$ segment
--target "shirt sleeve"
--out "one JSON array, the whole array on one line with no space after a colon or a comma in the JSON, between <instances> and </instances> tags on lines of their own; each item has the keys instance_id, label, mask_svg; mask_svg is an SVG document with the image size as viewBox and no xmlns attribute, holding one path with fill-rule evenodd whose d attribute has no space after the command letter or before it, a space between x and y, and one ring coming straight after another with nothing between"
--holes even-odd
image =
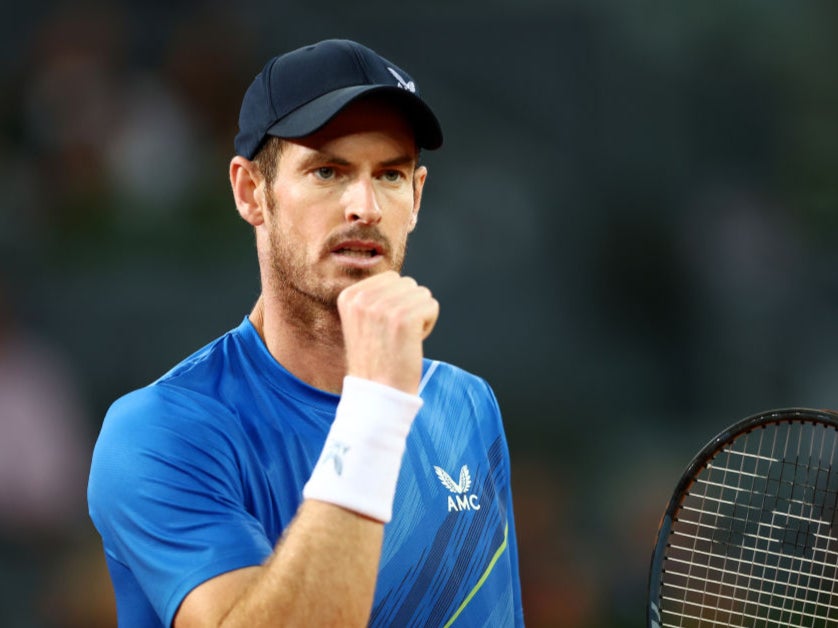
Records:
<instances>
[{"instance_id":1,"label":"shirt sleeve","mask_svg":"<svg viewBox=\"0 0 838 628\"><path fill-rule=\"evenodd\" d=\"M261 564L274 549L260 523L246 510L235 443L238 426L231 414L216 402L157 385L130 394L117 401L108 412L94 451L88 487L89 514L101 535L106 553L131 571L164 625L170 625L183 598L198 584L230 570Z\"/></svg>"}]
</instances>

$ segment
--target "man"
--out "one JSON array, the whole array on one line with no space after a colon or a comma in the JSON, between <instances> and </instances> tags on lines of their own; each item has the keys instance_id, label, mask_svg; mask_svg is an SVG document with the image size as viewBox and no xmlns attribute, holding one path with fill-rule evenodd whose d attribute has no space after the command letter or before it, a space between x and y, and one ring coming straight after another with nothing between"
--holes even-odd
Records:
<instances>
[{"instance_id":1,"label":"man","mask_svg":"<svg viewBox=\"0 0 838 628\"><path fill-rule=\"evenodd\" d=\"M436 117L418 95L412 77L365 46L347 40L329 40L271 59L245 93L229 176L239 215L254 228L263 294L243 323L190 357L155 382L116 401L105 419L94 453L88 491L91 518L101 534L114 587L121 626L446 626L523 626L507 449L496 400L485 381L444 363L424 359L422 345L437 320L438 305L427 288L400 274L408 235L415 227L427 171L418 161L420 148L438 149L443 139Z\"/></svg>"}]
</instances>

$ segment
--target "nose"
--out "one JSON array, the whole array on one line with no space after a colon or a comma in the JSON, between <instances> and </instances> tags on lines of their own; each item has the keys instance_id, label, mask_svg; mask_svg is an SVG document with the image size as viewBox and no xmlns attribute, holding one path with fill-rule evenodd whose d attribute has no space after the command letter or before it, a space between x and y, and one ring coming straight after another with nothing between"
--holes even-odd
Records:
<instances>
[{"instance_id":1,"label":"nose","mask_svg":"<svg viewBox=\"0 0 838 628\"><path fill-rule=\"evenodd\" d=\"M376 194L373 181L366 177L360 177L346 188L345 195L345 217L348 222L360 222L364 224L376 224L381 220L382 212Z\"/></svg>"}]
</instances>

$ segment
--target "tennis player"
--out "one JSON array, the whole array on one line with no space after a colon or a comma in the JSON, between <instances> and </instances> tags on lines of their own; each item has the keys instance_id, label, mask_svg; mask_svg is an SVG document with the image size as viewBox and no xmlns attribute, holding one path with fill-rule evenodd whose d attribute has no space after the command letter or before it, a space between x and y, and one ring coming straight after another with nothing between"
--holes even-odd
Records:
<instances>
[{"instance_id":1,"label":"tennis player","mask_svg":"<svg viewBox=\"0 0 838 628\"><path fill-rule=\"evenodd\" d=\"M428 289L400 274L408 235L415 227L427 171L419 162L419 151L442 145L441 127L408 73L361 44L345 40L327 40L271 59L245 92L229 175L238 212L254 229L263 292L242 323L189 357L154 382L115 401L106 416L94 451L88 490L90 515L101 535L116 597L120 627L176 626L523 626L508 452L496 398L485 381L448 364L423 358L423 342L437 321L438 305Z\"/></svg>"}]
</instances>

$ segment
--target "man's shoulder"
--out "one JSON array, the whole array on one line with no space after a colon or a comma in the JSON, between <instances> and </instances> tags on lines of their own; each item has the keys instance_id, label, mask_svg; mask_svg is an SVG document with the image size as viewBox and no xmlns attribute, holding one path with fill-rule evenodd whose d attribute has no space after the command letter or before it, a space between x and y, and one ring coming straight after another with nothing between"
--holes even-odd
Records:
<instances>
[{"instance_id":1,"label":"man's shoulder","mask_svg":"<svg viewBox=\"0 0 838 628\"><path fill-rule=\"evenodd\" d=\"M483 377L464 368L445 361L426 359L423 369L423 377L419 388L426 388L431 386L480 391L491 393L491 386Z\"/></svg>"},{"instance_id":2,"label":"man's shoulder","mask_svg":"<svg viewBox=\"0 0 838 628\"><path fill-rule=\"evenodd\" d=\"M240 431L235 428L237 415L228 402L212 390L225 386L218 378L227 376L214 375L223 365L213 363L226 359L220 356L220 345L229 334L225 334L183 360L155 381L120 396L108 408L97 437L91 471L91 482L96 481L95 485L107 484L103 477L121 469L120 473L129 473L154 461L185 458L202 449L217 452L228 447L228 443Z\"/></svg>"},{"instance_id":3,"label":"man's shoulder","mask_svg":"<svg viewBox=\"0 0 838 628\"><path fill-rule=\"evenodd\" d=\"M231 330L216 338L177 363L151 384L162 384L168 386L188 388L200 387L213 379L213 373L220 375L228 370L231 362L242 360L241 344L246 343L246 336L241 333L242 326Z\"/></svg>"},{"instance_id":4,"label":"man's shoulder","mask_svg":"<svg viewBox=\"0 0 838 628\"><path fill-rule=\"evenodd\" d=\"M241 360L240 352L235 350L235 346L240 342L234 329L215 339L179 362L154 381L120 396L111 405L105 418L106 424L115 422L128 423L136 422L145 425L163 421L168 423L175 417L194 418L210 414L216 415L224 406L220 392L225 388L224 381L236 370L230 368L231 362Z\"/></svg>"},{"instance_id":5,"label":"man's shoulder","mask_svg":"<svg viewBox=\"0 0 838 628\"><path fill-rule=\"evenodd\" d=\"M444 361L434 360L426 360L423 376L420 386L420 395L427 401L437 401L443 403L461 403L466 399L474 406L487 406L497 409L497 402L494 391L486 379L463 368Z\"/></svg>"}]
</instances>

